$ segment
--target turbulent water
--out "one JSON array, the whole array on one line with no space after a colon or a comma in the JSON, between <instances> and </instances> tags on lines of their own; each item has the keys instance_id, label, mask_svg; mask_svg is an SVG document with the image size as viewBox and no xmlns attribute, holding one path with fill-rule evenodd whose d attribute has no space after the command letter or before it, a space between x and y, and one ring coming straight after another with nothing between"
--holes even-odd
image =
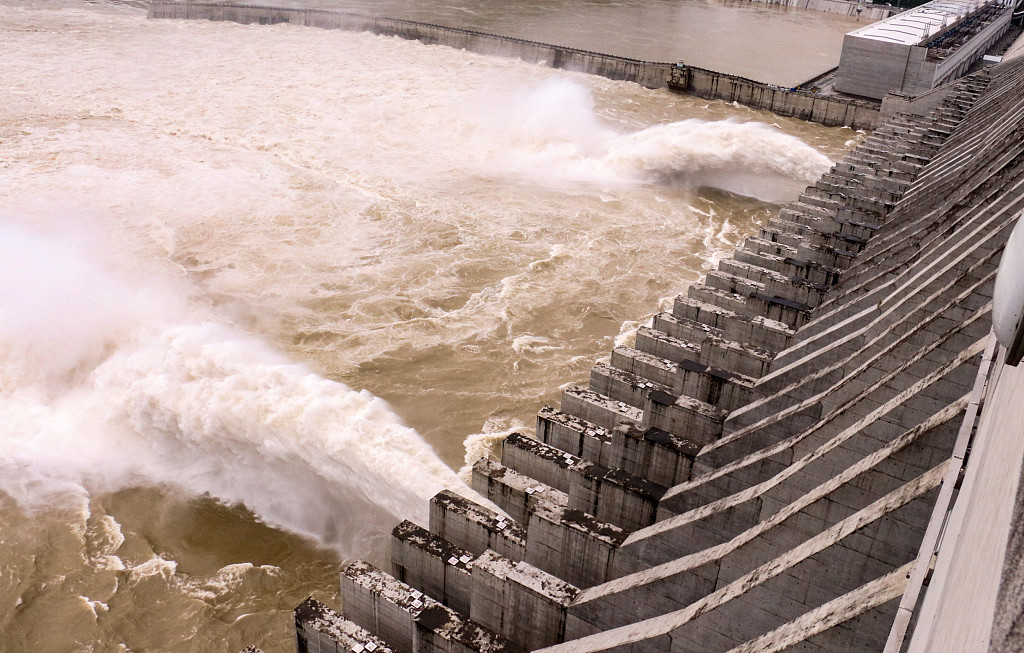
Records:
<instances>
[{"instance_id":1,"label":"turbulent water","mask_svg":"<svg viewBox=\"0 0 1024 653\"><path fill-rule=\"evenodd\" d=\"M856 136L719 103L394 38L292 27L147 20L132 6L41 2L0 4L0 512L0 651L231 651L253 643L270 652L291 650L290 609L311 592L334 604L339 561L358 555L382 561L389 529L403 517L425 522L427 501L440 487L462 487L455 470L512 427L530 430L536 410L567 384L584 382L594 360L686 285L828 166Z\"/></svg>"}]
</instances>

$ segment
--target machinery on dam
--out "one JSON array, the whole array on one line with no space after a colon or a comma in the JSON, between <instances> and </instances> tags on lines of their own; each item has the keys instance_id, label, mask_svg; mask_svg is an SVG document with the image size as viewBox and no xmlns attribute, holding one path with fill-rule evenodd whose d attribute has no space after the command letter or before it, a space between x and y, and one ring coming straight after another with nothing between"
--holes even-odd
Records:
<instances>
[{"instance_id":1,"label":"machinery on dam","mask_svg":"<svg viewBox=\"0 0 1024 653\"><path fill-rule=\"evenodd\" d=\"M686 294L593 368L589 386L566 389L559 408L544 406L537 416L536 438L513 434L503 444L500 462L484 459L474 465L472 486L500 512L445 490L433 498L428 524L401 523L394 529L390 570L355 561L340 573L344 616L311 599L295 610L299 652L629 651L676 652L982 650L951 635L987 639L992 622L1013 624L1018 611L1012 591L996 601L1003 565L970 567L972 556L957 546L971 531L963 510L981 495L981 476L1003 484L1002 494L1013 498L1019 474L1021 448L998 451L999 429L986 426L1004 351L990 335L993 285L1002 249L1024 205L1024 60L1014 59L946 86L940 103L926 115L899 114L889 120ZM1001 561L1010 530L1007 519L983 533L997 550L987 557ZM957 601L956 570L971 569L970 611ZM1009 473L980 475L976 467L991 458L1009 460ZM1011 651L1018 635L1007 626L998 638ZM1005 576L1017 578L1012 555ZM943 563L956 548L959 562Z\"/></svg>"}]
</instances>

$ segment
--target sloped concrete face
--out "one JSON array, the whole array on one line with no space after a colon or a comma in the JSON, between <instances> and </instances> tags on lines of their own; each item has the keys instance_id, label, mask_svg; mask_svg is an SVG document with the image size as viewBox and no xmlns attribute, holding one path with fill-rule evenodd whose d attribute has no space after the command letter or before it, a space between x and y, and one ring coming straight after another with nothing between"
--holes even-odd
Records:
<instances>
[{"instance_id":1,"label":"sloped concrete face","mask_svg":"<svg viewBox=\"0 0 1024 653\"><path fill-rule=\"evenodd\" d=\"M504 444L501 462L479 461L473 468L473 487L503 510L501 514L445 490L432 499L429 529L405 521L394 530L393 576L358 561L341 573L345 617L395 651L649 651L653 652L880 651L901 638L916 618L923 575L972 448L992 349L989 338L992 288L1000 251L1024 206L1024 63L1008 63L959 82L929 116L894 116L704 280L676 298L673 309L640 331L634 347L618 347L595 366L590 387L567 388L560 407L539 410L536 439L515 433ZM327 639L324 613L309 608L297 625L300 642ZM1009 589L999 605L1012 621L1019 605ZM1011 646L1016 632L1004 623L998 635Z\"/></svg>"}]
</instances>

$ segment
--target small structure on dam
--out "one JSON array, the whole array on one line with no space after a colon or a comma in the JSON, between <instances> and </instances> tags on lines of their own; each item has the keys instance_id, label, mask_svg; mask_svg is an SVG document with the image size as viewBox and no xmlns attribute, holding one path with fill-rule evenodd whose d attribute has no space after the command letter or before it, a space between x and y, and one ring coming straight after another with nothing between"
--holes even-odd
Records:
<instances>
[{"instance_id":1,"label":"small structure on dam","mask_svg":"<svg viewBox=\"0 0 1024 653\"><path fill-rule=\"evenodd\" d=\"M916 95L950 82L962 76L1008 28L1011 20L1012 6L1003 0L934 0L918 7L848 33L845 37L834 88L841 93L880 100L889 92Z\"/></svg>"},{"instance_id":2,"label":"small structure on dam","mask_svg":"<svg viewBox=\"0 0 1024 653\"><path fill-rule=\"evenodd\" d=\"M999 482L1012 500L1024 449L1000 449L1000 429L985 426L995 385L987 382L1004 353L990 336L993 283L1002 248L1024 207L1024 60L1018 59L961 79L925 117L898 113L698 283L592 369L589 386L568 388L558 408L546 406L538 412L536 436L512 435L504 442L500 461L480 460L473 468L472 486L501 509L500 513L445 490L432 499L428 525L403 522L393 532L391 569L354 561L340 573L343 614L310 600L295 611L299 653L327 651L420 653L484 651L736 653L762 651L972 651L948 631L987 635L996 616L1011 651L1020 602L1011 589L996 600L1009 526L984 528L990 564L967 569L974 591L966 610L956 564L934 560L971 560L963 546L972 530L964 508L983 510L991 495L980 479ZM1010 473L986 473L985 460L1008 463ZM1009 588L1019 586L1021 574L1009 568Z\"/></svg>"}]
</instances>

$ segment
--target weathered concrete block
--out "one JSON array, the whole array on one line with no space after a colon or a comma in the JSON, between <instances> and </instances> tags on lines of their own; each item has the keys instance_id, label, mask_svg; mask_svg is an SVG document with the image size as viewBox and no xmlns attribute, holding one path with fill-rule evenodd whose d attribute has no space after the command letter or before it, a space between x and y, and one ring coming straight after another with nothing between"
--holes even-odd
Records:
<instances>
[{"instance_id":1,"label":"weathered concrete block","mask_svg":"<svg viewBox=\"0 0 1024 653\"><path fill-rule=\"evenodd\" d=\"M643 421L642 410L620 401L616 401L587 389L578 387L570 387L564 391L562 398L562 412L574 415L584 420L606 429L610 429L624 423L637 425Z\"/></svg>"},{"instance_id":2,"label":"weathered concrete block","mask_svg":"<svg viewBox=\"0 0 1024 653\"><path fill-rule=\"evenodd\" d=\"M677 395L685 395L727 411L732 411L745 405L751 401L755 379L727 370L692 361L678 363L678 370L674 386L666 389L656 388L652 390L660 390Z\"/></svg>"},{"instance_id":3,"label":"weathered concrete block","mask_svg":"<svg viewBox=\"0 0 1024 653\"><path fill-rule=\"evenodd\" d=\"M491 549L515 560L522 559L525 548L525 531L518 525L495 512L477 504L448 490L443 490L431 499L430 510L430 531L475 555L481 554L484 550Z\"/></svg>"},{"instance_id":4,"label":"weathered concrete block","mask_svg":"<svg viewBox=\"0 0 1024 653\"><path fill-rule=\"evenodd\" d=\"M688 396L674 396L664 392L654 392L649 395L644 406L644 420L641 426L645 429L653 428L682 438L697 446L703 446L716 440L721 436L724 421L728 413L726 411Z\"/></svg>"},{"instance_id":5,"label":"weathered concrete block","mask_svg":"<svg viewBox=\"0 0 1024 653\"><path fill-rule=\"evenodd\" d=\"M675 386L680 367L677 363L631 347L619 346L614 349L611 356L611 365L641 378L647 379L658 386L671 387Z\"/></svg>"},{"instance_id":6,"label":"weathered concrete block","mask_svg":"<svg viewBox=\"0 0 1024 653\"><path fill-rule=\"evenodd\" d=\"M518 433L513 433L502 442L502 464L553 488L568 493L571 478L583 461L579 457Z\"/></svg>"},{"instance_id":7,"label":"weathered concrete block","mask_svg":"<svg viewBox=\"0 0 1024 653\"><path fill-rule=\"evenodd\" d=\"M295 628L296 650L300 653L393 653L393 649L382 640L374 636L366 629L359 626L320 602L310 597L301 603L295 610ZM250 646L243 653L259 653L259 649Z\"/></svg>"},{"instance_id":8,"label":"weathered concrete block","mask_svg":"<svg viewBox=\"0 0 1024 653\"><path fill-rule=\"evenodd\" d=\"M653 427L638 429L625 425L612 430L611 459L624 471L644 478L659 485L669 487L689 479L693 458L700 449L699 444L683 436L678 435Z\"/></svg>"},{"instance_id":9,"label":"weathered concrete block","mask_svg":"<svg viewBox=\"0 0 1024 653\"><path fill-rule=\"evenodd\" d=\"M527 548L525 561L578 587L587 587L606 581L609 577L612 554L628 536L626 531L612 524L604 522L577 510L539 501L529 519Z\"/></svg>"},{"instance_id":10,"label":"weathered concrete block","mask_svg":"<svg viewBox=\"0 0 1024 653\"><path fill-rule=\"evenodd\" d=\"M568 492L570 508L596 516L599 520L610 523L627 530L635 530L653 523L657 512L658 503L667 490L665 487L620 469L610 469L587 463L578 468L579 473L574 475Z\"/></svg>"},{"instance_id":11,"label":"weathered concrete block","mask_svg":"<svg viewBox=\"0 0 1024 653\"><path fill-rule=\"evenodd\" d=\"M427 594L464 615L468 615L471 592L471 564L475 556L406 519L393 529L391 552L392 574L399 580Z\"/></svg>"},{"instance_id":12,"label":"weathered concrete block","mask_svg":"<svg viewBox=\"0 0 1024 653\"><path fill-rule=\"evenodd\" d=\"M613 400L622 402L638 408L642 408L646 397L653 391L667 391L671 388L599 361L592 369L590 380L590 389Z\"/></svg>"},{"instance_id":13,"label":"weathered concrete block","mask_svg":"<svg viewBox=\"0 0 1024 653\"><path fill-rule=\"evenodd\" d=\"M341 573L341 595L346 615L359 625L378 634L399 653L521 653L522 649L498 635L483 628L426 595L365 562L357 561L347 566Z\"/></svg>"},{"instance_id":14,"label":"weathered concrete block","mask_svg":"<svg viewBox=\"0 0 1024 653\"><path fill-rule=\"evenodd\" d=\"M539 411L536 431L538 440L564 451L598 464L608 465L609 448L611 440L610 432L604 428L573 415L567 414L547 406Z\"/></svg>"},{"instance_id":15,"label":"weathered concrete block","mask_svg":"<svg viewBox=\"0 0 1024 653\"><path fill-rule=\"evenodd\" d=\"M568 495L493 461L486 459L480 459L474 464L472 474L472 488L497 505L515 521L521 525L527 523L529 515L537 501L542 500L564 506L568 506Z\"/></svg>"},{"instance_id":16,"label":"weathered concrete block","mask_svg":"<svg viewBox=\"0 0 1024 653\"><path fill-rule=\"evenodd\" d=\"M744 342L774 352L781 351L789 346L794 331L782 323L760 316L750 316L714 306L681 295L674 298L673 315L677 318L702 323L720 331L723 339ZM771 246L780 252L779 256L795 254L796 249L782 251L783 245L774 242ZM717 332L711 331L708 335L717 336ZM662 329L671 334L670 330Z\"/></svg>"},{"instance_id":17,"label":"weathered concrete block","mask_svg":"<svg viewBox=\"0 0 1024 653\"><path fill-rule=\"evenodd\" d=\"M561 642L564 636L567 607L579 593L578 588L525 562L516 563L488 550L474 563L474 609L472 619L483 626L530 650L541 648Z\"/></svg>"},{"instance_id":18,"label":"weathered concrete block","mask_svg":"<svg viewBox=\"0 0 1024 653\"><path fill-rule=\"evenodd\" d=\"M394 653L394 649L365 629L323 604L309 597L294 610L296 629L297 653ZM248 647L242 653L259 653L259 649Z\"/></svg>"},{"instance_id":19,"label":"weathered concrete block","mask_svg":"<svg viewBox=\"0 0 1024 653\"><path fill-rule=\"evenodd\" d=\"M415 653L526 653L523 648L465 618L451 610L440 605L433 605L422 610L416 618L415 627Z\"/></svg>"},{"instance_id":20,"label":"weathered concrete block","mask_svg":"<svg viewBox=\"0 0 1024 653\"><path fill-rule=\"evenodd\" d=\"M345 616L360 626L376 634L390 644L398 653L414 653L415 619L424 608L441 604L430 597L363 561L355 561L342 570L340 590Z\"/></svg>"}]
</instances>

